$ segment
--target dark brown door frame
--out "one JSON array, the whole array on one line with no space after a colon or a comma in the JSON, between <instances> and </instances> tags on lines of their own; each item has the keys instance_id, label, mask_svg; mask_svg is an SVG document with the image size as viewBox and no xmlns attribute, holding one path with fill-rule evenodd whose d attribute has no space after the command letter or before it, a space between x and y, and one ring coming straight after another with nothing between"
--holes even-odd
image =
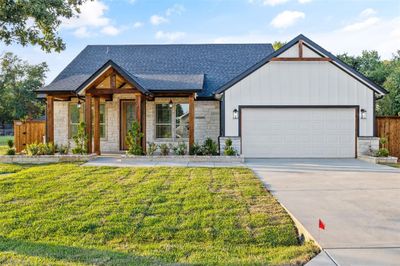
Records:
<instances>
[{"instance_id":1,"label":"dark brown door frame","mask_svg":"<svg viewBox=\"0 0 400 266\"><path fill-rule=\"evenodd\" d=\"M360 106L358 105L240 105L238 106L239 110L238 133L239 137L243 136L242 135L242 109L281 109L300 108L309 109L316 108L325 109L323 108L330 109L335 109L342 108L346 109L353 108L355 111L355 158L357 158L357 142L359 135L360 137L359 116ZM240 142L240 149L242 152L242 139Z\"/></svg>"}]
</instances>

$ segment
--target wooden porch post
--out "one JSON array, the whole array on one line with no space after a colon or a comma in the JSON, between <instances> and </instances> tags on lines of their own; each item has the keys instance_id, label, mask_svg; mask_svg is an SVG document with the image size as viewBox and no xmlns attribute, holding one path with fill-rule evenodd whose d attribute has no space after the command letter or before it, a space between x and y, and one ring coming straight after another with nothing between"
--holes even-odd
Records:
<instances>
[{"instance_id":1,"label":"wooden porch post","mask_svg":"<svg viewBox=\"0 0 400 266\"><path fill-rule=\"evenodd\" d=\"M189 148L193 148L192 147L194 143L194 126L195 112L194 99L194 95L190 95L192 96L189 96Z\"/></svg>"},{"instance_id":2,"label":"wooden porch post","mask_svg":"<svg viewBox=\"0 0 400 266\"><path fill-rule=\"evenodd\" d=\"M143 125L142 112L144 111L143 104L143 96L141 93L137 93L136 95L135 93L136 99L136 119L140 126L140 132L142 132L143 133L145 129L144 130ZM147 151L146 150L145 140L145 136L144 135L140 144L141 144L143 152Z\"/></svg>"},{"instance_id":3,"label":"wooden porch post","mask_svg":"<svg viewBox=\"0 0 400 266\"><path fill-rule=\"evenodd\" d=\"M100 98L98 97L94 97L94 118L93 116L94 122L94 135L94 154L95 152L98 156L99 155L101 154L100 147Z\"/></svg>"},{"instance_id":4,"label":"wooden porch post","mask_svg":"<svg viewBox=\"0 0 400 266\"><path fill-rule=\"evenodd\" d=\"M85 117L86 129L86 133L88 138L87 149L88 154L91 154L92 152L92 126L91 107L91 98L92 100L91 94L86 94L85 97Z\"/></svg>"},{"instance_id":5,"label":"wooden porch post","mask_svg":"<svg viewBox=\"0 0 400 266\"><path fill-rule=\"evenodd\" d=\"M50 142L54 143L54 96L48 95L47 96L47 102L46 119L46 123L47 127L46 132L47 138L46 138L48 143Z\"/></svg>"}]
</instances>

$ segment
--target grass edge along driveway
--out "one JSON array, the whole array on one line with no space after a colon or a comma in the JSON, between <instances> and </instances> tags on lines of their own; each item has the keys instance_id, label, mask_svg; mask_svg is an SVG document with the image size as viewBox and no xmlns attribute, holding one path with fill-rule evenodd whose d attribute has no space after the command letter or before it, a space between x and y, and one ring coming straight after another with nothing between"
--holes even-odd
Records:
<instances>
[{"instance_id":1,"label":"grass edge along driveway","mask_svg":"<svg viewBox=\"0 0 400 266\"><path fill-rule=\"evenodd\" d=\"M318 249L312 244L299 245L296 236L296 229L290 217L248 168L135 168L81 167L76 164L53 164L41 166L30 166L0 165L0 215L0 264L61 265L148 265L176 263L210 265L273 265L302 264L318 253Z\"/></svg>"}]
</instances>

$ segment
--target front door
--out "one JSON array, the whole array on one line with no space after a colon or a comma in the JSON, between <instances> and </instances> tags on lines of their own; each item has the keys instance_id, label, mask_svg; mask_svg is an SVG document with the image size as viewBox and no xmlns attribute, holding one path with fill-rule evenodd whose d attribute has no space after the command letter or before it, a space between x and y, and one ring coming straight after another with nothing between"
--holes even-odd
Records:
<instances>
[{"instance_id":1,"label":"front door","mask_svg":"<svg viewBox=\"0 0 400 266\"><path fill-rule=\"evenodd\" d=\"M120 142L121 150L127 150L128 148L126 141L127 134L129 129L131 129L132 124L136 119L136 107L135 100L121 100L120 105Z\"/></svg>"}]
</instances>

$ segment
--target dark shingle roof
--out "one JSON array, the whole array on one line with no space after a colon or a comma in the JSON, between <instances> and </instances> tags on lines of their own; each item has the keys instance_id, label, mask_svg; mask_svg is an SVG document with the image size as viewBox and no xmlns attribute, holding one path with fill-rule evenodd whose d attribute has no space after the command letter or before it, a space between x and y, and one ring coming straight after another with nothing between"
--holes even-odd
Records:
<instances>
[{"instance_id":1,"label":"dark shingle roof","mask_svg":"<svg viewBox=\"0 0 400 266\"><path fill-rule=\"evenodd\" d=\"M241 74L262 60L274 51L271 44L190 44L186 45L89 45L47 86L38 91L75 91L100 68L110 60L123 69L140 85L148 91L158 91L169 90L173 91L186 90L197 90L200 97L208 97L225 84Z\"/></svg>"}]
</instances>

